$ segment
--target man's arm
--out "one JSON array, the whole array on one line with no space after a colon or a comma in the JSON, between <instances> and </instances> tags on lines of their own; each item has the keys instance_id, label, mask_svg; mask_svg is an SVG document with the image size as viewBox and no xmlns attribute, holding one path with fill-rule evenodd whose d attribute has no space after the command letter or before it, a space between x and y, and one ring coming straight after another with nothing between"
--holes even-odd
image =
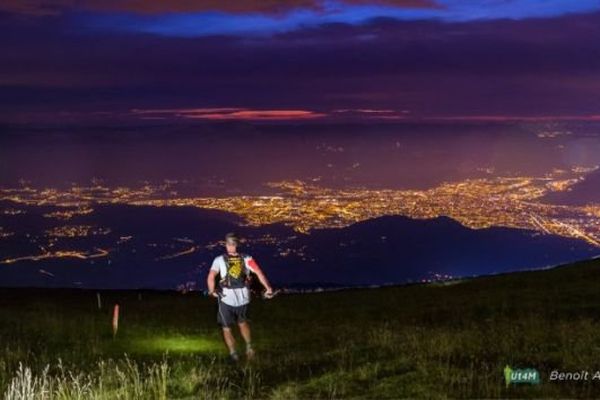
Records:
<instances>
[{"instance_id":1,"label":"man's arm","mask_svg":"<svg viewBox=\"0 0 600 400\"><path fill-rule=\"evenodd\" d=\"M208 294L211 296L217 296L215 292L215 279L218 272L212 269L211 269L208 274L207 279L207 284Z\"/></svg>"},{"instance_id":2,"label":"man's arm","mask_svg":"<svg viewBox=\"0 0 600 400\"><path fill-rule=\"evenodd\" d=\"M272 288L266 276L262 271L256 262L253 258L251 258L247 261L247 265L251 272L255 273L263 287L265 288L266 292L265 294L268 296L272 294Z\"/></svg>"}]
</instances>

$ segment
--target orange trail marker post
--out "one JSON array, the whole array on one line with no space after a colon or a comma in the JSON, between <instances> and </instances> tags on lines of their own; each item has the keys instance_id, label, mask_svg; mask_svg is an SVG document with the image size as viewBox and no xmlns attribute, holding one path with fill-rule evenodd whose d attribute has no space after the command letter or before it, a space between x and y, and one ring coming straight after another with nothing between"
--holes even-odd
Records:
<instances>
[{"instance_id":1,"label":"orange trail marker post","mask_svg":"<svg viewBox=\"0 0 600 400\"><path fill-rule=\"evenodd\" d=\"M119 304L115 304L113 311L112 326L113 335L113 339L115 338L118 330L119 316Z\"/></svg>"}]
</instances>

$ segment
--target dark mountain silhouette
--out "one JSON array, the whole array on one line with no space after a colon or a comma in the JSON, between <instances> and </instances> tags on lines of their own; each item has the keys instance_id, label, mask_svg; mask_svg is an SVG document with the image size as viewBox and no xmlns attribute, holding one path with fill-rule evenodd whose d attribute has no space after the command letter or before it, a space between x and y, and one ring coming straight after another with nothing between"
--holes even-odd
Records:
<instances>
[{"instance_id":1,"label":"dark mountain silhouette","mask_svg":"<svg viewBox=\"0 0 600 400\"><path fill-rule=\"evenodd\" d=\"M331 229L316 231L300 240L309 250L310 256L315 259L308 267L298 268L293 280L310 282L311 276L316 276L322 281L353 285L362 283L381 284L428 279L434 274L461 276L480 275L547 266L587 257L600 252L583 242L554 236L542 235L529 231L506 228L470 229L449 218L443 217L426 220L417 220L399 216L388 216L358 223L344 229Z\"/></svg>"},{"instance_id":2,"label":"dark mountain silhouette","mask_svg":"<svg viewBox=\"0 0 600 400\"><path fill-rule=\"evenodd\" d=\"M242 250L254 256L277 286L358 286L403 283L432 278L436 274L458 276L470 276L543 267L591 257L598 254L600 250L582 241L509 228L470 229L449 218L417 220L399 216L380 217L343 228L314 230L309 234L300 234L285 226L278 224L255 227L243 226L241 218L225 212L185 207L158 208L117 205L96 206L93 213L77 216L65 222L41 216L55 208L26 207L27 214L2 217L0 226L16 234L1 241L0 260L60 250L76 250L94 253L101 249L110 250L110 256L89 259L69 258L48 258L35 261L26 260L0 265L0 286L15 286L117 288L145 288L168 289L183 284L197 288L204 288L204 280L212 259L223 251L218 243L226 232L235 230L248 239ZM50 248L47 244L46 230L65 225L91 225L110 229L109 234L70 238L57 238Z\"/></svg>"}]
</instances>

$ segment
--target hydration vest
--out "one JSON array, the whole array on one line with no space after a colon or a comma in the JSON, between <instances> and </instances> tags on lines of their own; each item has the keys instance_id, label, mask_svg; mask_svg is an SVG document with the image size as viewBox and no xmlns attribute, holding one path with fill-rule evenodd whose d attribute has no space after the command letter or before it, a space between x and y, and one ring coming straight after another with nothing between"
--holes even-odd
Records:
<instances>
[{"instance_id":1,"label":"hydration vest","mask_svg":"<svg viewBox=\"0 0 600 400\"><path fill-rule=\"evenodd\" d=\"M236 256L229 256L227 253L222 256L225 263L227 272L225 276L221 279L220 284L222 287L235 289L236 288L242 288L247 287L248 279L247 269L245 263L245 255L240 253ZM239 264L236 259L239 259Z\"/></svg>"}]
</instances>

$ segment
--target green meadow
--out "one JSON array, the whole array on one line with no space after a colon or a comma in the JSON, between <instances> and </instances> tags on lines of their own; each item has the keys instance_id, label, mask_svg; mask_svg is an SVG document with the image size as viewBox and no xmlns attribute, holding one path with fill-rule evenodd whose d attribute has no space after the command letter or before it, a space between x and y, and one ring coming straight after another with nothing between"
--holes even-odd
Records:
<instances>
[{"instance_id":1,"label":"green meadow","mask_svg":"<svg viewBox=\"0 0 600 400\"><path fill-rule=\"evenodd\" d=\"M308 294L281 295L270 301L254 299L251 312L256 359L234 366L228 361L215 320L215 300L192 293L101 291L102 308L98 310L96 291L17 289L0 289L0 392L6 399L132 399L259 398L263 399L326 398L587 398L600 396L600 380L574 381L549 381L551 371L600 371L600 259L541 271L523 272L440 283ZM507 365L514 369L533 368L540 372L540 384L505 384L503 369ZM120 328L114 339L111 330L112 306L120 303Z\"/></svg>"}]
</instances>

